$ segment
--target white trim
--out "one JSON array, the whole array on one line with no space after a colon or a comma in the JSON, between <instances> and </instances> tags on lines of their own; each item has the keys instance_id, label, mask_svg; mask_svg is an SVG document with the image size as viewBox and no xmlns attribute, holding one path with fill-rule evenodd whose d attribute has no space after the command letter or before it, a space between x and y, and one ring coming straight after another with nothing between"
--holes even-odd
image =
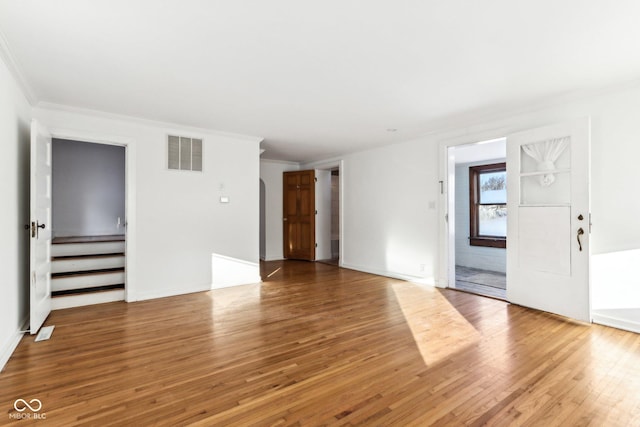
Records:
<instances>
[{"instance_id":1,"label":"white trim","mask_svg":"<svg viewBox=\"0 0 640 427\"><path fill-rule=\"evenodd\" d=\"M160 291L152 291L139 293L134 296L132 294L132 301L140 301L184 295L193 293L211 291L211 285L201 285L188 288L177 288L167 289Z\"/></svg>"},{"instance_id":2,"label":"white trim","mask_svg":"<svg viewBox=\"0 0 640 427\"><path fill-rule=\"evenodd\" d=\"M260 143L264 138L260 137L221 131L212 129L183 125L171 122L166 122L139 117L119 114L102 111L59 104L42 101L36 104L37 108L45 110L66 112L95 117L132 123L150 127L159 128L169 132L176 131L181 131L192 132L196 134L201 133L223 137L227 137L256 143Z\"/></svg>"},{"instance_id":3,"label":"white trim","mask_svg":"<svg viewBox=\"0 0 640 427\"><path fill-rule=\"evenodd\" d=\"M2 31L0 29L0 56L22 91L27 101L31 106L35 105L38 101L34 91L23 73L16 60Z\"/></svg>"},{"instance_id":4,"label":"white trim","mask_svg":"<svg viewBox=\"0 0 640 427\"><path fill-rule=\"evenodd\" d=\"M619 317L603 314L598 313L597 310L592 310L592 322L598 324L615 328L633 332L640 333L640 323L631 320L619 318Z\"/></svg>"},{"instance_id":5,"label":"white trim","mask_svg":"<svg viewBox=\"0 0 640 427\"><path fill-rule=\"evenodd\" d=\"M4 348L0 354L0 373L2 371L11 357L13 353L19 344L24 334L19 328L7 343L6 347ZM26 325L28 321L25 321L20 324Z\"/></svg>"},{"instance_id":6,"label":"white trim","mask_svg":"<svg viewBox=\"0 0 640 427\"><path fill-rule=\"evenodd\" d=\"M93 132L73 130L61 128L49 128L52 138L73 140L82 142L97 143L107 145L125 146L126 188L125 213L126 235L125 242L126 246L125 255L125 282L124 299L128 302L137 301L132 295L135 295L136 279L136 258L137 260L136 222L136 143L135 139L127 137L108 135Z\"/></svg>"},{"instance_id":7,"label":"white trim","mask_svg":"<svg viewBox=\"0 0 640 427\"><path fill-rule=\"evenodd\" d=\"M300 167L300 163L298 162L280 160L276 160L263 158L260 158L260 162L270 163L275 164L280 164L296 166Z\"/></svg>"},{"instance_id":8,"label":"white trim","mask_svg":"<svg viewBox=\"0 0 640 427\"><path fill-rule=\"evenodd\" d=\"M346 263L341 263L339 267L362 272L391 278L420 284L424 285L435 286L434 278L430 278L417 276L406 275L406 274L383 270L374 269L366 267L358 266Z\"/></svg>"}]
</instances>

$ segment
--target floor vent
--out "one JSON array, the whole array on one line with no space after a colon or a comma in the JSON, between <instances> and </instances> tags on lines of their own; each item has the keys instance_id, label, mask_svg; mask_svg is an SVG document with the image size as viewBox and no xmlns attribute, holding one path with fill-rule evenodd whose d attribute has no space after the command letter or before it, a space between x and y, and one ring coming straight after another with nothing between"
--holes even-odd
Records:
<instances>
[{"instance_id":1,"label":"floor vent","mask_svg":"<svg viewBox=\"0 0 640 427\"><path fill-rule=\"evenodd\" d=\"M54 325L50 326L42 327L37 335L35 339L35 342L43 341L48 340L50 339L52 334L55 327Z\"/></svg>"}]
</instances>

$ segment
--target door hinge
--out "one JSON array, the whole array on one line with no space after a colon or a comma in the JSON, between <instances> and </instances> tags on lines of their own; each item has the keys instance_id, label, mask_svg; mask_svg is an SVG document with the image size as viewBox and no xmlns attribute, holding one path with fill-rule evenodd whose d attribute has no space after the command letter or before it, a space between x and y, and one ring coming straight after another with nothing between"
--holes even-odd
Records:
<instances>
[{"instance_id":1,"label":"door hinge","mask_svg":"<svg viewBox=\"0 0 640 427\"><path fill-rule=\"evenodd\" d=\"M447 212L445 215L445 222L448 222L449 218L449 216Z\"/></svg>"},{"instance_id":2,"label":"door hinge","mask_svg":"<svg viewBox=\"0 0 640 427\"><path fill-rule=\"evenodd\" d=\"M315 212L316 216L318 213L318 211L316 209Z\"/></svg>"},{"instance_id":3,"label":"door hinge","mask_svg":"<svg viewBox=\"0 0 640 427\"><path fill-rule=\"evenodd\" d=\"M318 244L316 242L315 245L316 249L318 246Z\"/></svg>"},{"instance_id":4,"label":"door hinge","mask_svg":"<svg viewBox=\"0 0 640 427\"><path fill-rule=\"evenodd\" d=\"M314 182L317 182L318 181L317 177L314 177Z\"/></svg>"}]
</instances>

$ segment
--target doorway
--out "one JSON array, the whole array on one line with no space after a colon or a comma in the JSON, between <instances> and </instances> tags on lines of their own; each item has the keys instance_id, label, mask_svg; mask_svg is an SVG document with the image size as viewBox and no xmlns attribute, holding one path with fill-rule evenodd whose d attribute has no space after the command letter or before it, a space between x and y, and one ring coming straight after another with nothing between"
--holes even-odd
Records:
<instances>
[{"instance_id":1,"label":"doorway","mask_svg":"<svg viewBox=\"0 0 640 427\"><path fill-rule=\"evenodd\" d=\"M52 142L52 198L51 285L52 309L60 309L92 304L125 300L126 231L127 227L126 200L126 183L127 151L126 146L87 142L78 140L54 138Z\"/></svg>"},{"instance_id":2,"label":"doorway","mask_svg":"<svg viewBox=\"0 0 640 427\"><path fill-rule=\"evenodd\" d=\"M323 263L337 266L340 265L340 251L341 243L340 238L341 232L340 199L341 195L340 190L341 184L340 169L340 165L333 165L320 169L316 169L316 174L317 178L316 189L317 223L316 232L316 239L318 247L316 260Z\"/></svg>"},{"instance_id":3,"label":"doorway","mask_svg":"<svg viewBox=\"0 0 640 427\"><path fill-rule=\"evenodd\" d=\"M449 168L449 226L450 262L449 287L466 292L506 300L507 285L506 274L507 263L506 258L506 139L501 139L456 146L448 148Z\"/></svg>"}]
</instances>

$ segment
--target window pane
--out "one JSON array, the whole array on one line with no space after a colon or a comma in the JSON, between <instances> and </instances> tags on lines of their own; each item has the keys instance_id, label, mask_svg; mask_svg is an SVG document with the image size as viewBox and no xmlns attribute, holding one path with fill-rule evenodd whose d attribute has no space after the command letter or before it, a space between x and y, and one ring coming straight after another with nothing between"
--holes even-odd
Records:
<instances>
[{"instance_id":1,"label":"window pane","mask_svg":"<svg viewBox=\"0 0 640 427\"><path fill-rule=\"evenodd\" d=\"M506 190L506 171L501 171L499 172L488 172L479 174L480 186L480 198L479 202L483 204L502 203L507 203Z\"/></svg>"},{"instance_id":2,"label":"window pane","mask_svg":"<svg viewBox=\"0 0 640 427\"><path fill-rule=\"evenodd\" d=\"M502 205L480 205L478 213L479 231L479 235L484 236L506 237L507 227L507 207Z\"/></svg>"}]
</instances>

